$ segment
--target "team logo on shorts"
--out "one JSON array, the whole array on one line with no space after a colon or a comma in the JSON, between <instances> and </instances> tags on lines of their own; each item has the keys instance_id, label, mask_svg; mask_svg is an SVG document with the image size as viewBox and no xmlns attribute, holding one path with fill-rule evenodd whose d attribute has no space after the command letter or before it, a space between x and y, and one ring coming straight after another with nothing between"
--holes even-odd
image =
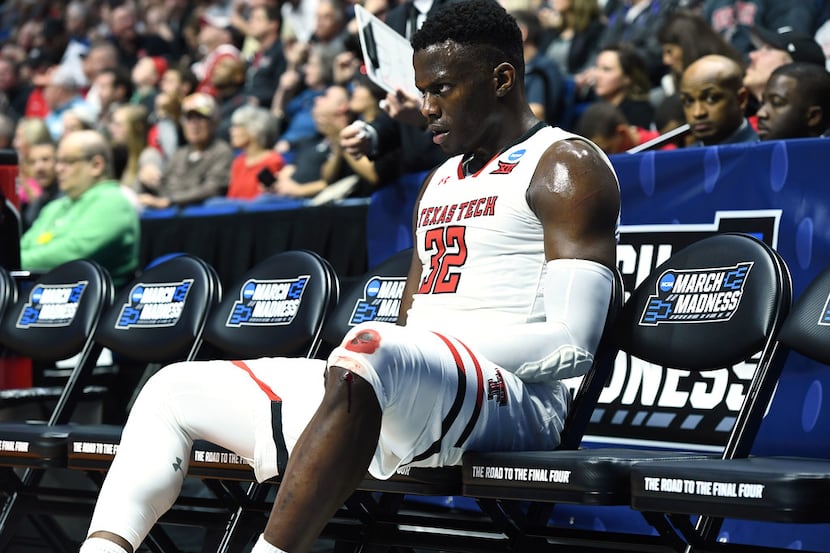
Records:
<instances>
[{"instance_id":1,"label":"team logo on shorts","mask_svg":"<svg viewBox=\"0 0 830 553\"><path fill-rule=\"evenodd\" d=\"M128 302L123 305L115 326L116 329L128 329L134 327L143 327L148 328L173 326L177 324L183 311L189 292L194 281L193 279L185 279L179 282L161 283L139 283L133 286L130 292Z\"/></svg>"},{"instance_id":2,"label":"team logo on shorts","mask_svg":"<svg viewBox=\"0 0 830 553\"><path fill-rule=\"evenodd\" d=\"M274 326L279 325L288 325L293 321L300 307L303 294L311 276L305 275L292 279L270 280L260 280L252 279L245 282L240 290L240 299L235 302L226 323L226 327L236 327L256 325Z\"/></svg>"},{"instance_id":3,"label":"team logo on shorts","mask_svg":"<svg viewBox=\"0 0 830 553\"><path fill-rule=\"evenodd\" d=\"M88 281L80 281L73 284L43 285L37 285L30 291L29 300L23 308L16 324L17 328L46 327L60 327L70 325L74 319L82 296L87 286Z\"/></svg>"},{"instance_id":4,"label":"team logo on shorts","mask_svg":"<svg viewBox=\"0 0 830 553\"><path fill-rule=\"evenodd\" d=\"M752 263L748 262L738 264L732 267L703 269L680 271L670 269L664 272L657 281L657 293L649 298L640 320L641 325L654 326L665 323L688 323L729 321L737 310Z\"/></svg>"},{"instance_id":5,"label":"team logo on shorts","mask_svg":"<svg viewBox=\"0 0 830 553\"><path fill-rule=\"evenodd\" d=\"M344 346L346 350L358 353L367 354L371 354L376 351L380 344L380 336L375 330L371 329L362 330L353 336Z\"/></svg>"},{"instance_id":6,"label":"team logo on shorts","mask_svg":"<svg viewBox=\"0 0 830 553\"><path fill-rule=\"evenodd\" d=\"M349 320L349 326L355 326L364 322L373 321L396 323L405 284L405 277L376 277L370 279L365 285L363 297L357 300Z\"/></svg>"}]
</instances>

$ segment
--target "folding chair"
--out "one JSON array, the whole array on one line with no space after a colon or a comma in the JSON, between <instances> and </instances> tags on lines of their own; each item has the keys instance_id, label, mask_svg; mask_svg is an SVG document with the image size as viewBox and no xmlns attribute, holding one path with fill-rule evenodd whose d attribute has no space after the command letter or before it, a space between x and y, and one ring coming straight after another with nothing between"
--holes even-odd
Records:
<instances>
[{"instance_id":1,"label":"folding chair","mask_svg":"<svg viewBox=\"0 0 830 553\"><path fill-rule=\"evenodd\" d=\"M785 523L830 523L830 458L749 456L744 458L641 463L633 468L631 480L631 503L636 510L665 514L694 548L754 549L750 546L717 543L718 530L723 518ZM814 279L796 301L780 332L778 340L781 345L825 366L830 366L830 266ZM688 515L702 515L693 528Z\"/></svg>"},{"instance_id":2,"label":"folding chair","mask_svg":"<svg viewBox=\"0 0 830 553\"><path fill-rule=\"evenodd\" d=\"M330 264L313 252L299 250L274 254L246 272L211 311L210 317L204 322L199 358L218 358L233 359L284 356L313 357L320 344L320 334L324 320L337 301L339 290L338 280ZM209 442L197 440L192 450L188 477L202 481L215 497L191 497L184 494L161 522L203 528L222 535L225 528L237 528L242 516L254 505L260 505L268 487L256 485L251 468L229 451ZM120 442L122 426L108 425L75 428L70 434L69 468L87 471L99 480L110 465ZM169 343L162 335L164 328L152 329L152 334L129 337L111 330L106 344L117 352L129 347L136 356L154 351L156 342ZM175 547L156 527L147 541L156 551L176 551ZM164 263L181 263L183 255ZM286 303L286 309L274 309L279 302ZM222 538L210 534L206 541ZM195 351L184 358L193 359Z\"/></svg>"},{"instance_id":3,"label":"folding chair","mask_svg":"<svg viewBox=\"0 0 830 553\"><path fill-rule=\"evenodd\" d=\"M6 312L0 324L0 343L11 352L34 360L52 363L72 357L76 357L76 363L46 423L0 422L0 466L9 467L3 470L3 488L7 493L0 517L0 550L7 545L20 517L38 503L33 494L43 476L43 469L62 465L65 461L67 435L63 427L70 419L82 394L84 385L96 363L102 348L93 338L102 312L112 302L113 290L110 276L99 264L88 260L78 260L65 263L49 271L33 282L26 294L21 294ZM36 526L40 526L47 537L54 535L41 519L31 517ZM10 301L11 284L4 277L3 284L5 300ZM23 469L19 476L14 468Z\"/></svg>"},{"instance_id":4,"label":"folding chair","mask_svg":"<svg viewBox=\"0 0 830 553\"><path fill-rule=\"evenodd\" d=\"M774 338L789 309L791 294L789 271L777 253L758 240L747 235L722 234L700 240L673 255L635 289L615 323L614 341L622 352L653 364L663 373L671 369L682 369L687 374L717 370L749 360L761 352L744 400L731 428L720 444L709 444L725 458L746 456L784 361ZM464 495L496 501L508 515L503 525L513 527L513 541L587 540L594 545L606 540L615 549L680 546L677 536L658 520L649 519L661 536L583 531L549 525L547 520L523 520L514 507L516 500L529 500L532 506L562 503L595 506L628 506L630 502L630 476L633 465L641 461L715 455L694 450L688 446L667 444L649 449L603 448L511 453L470 453L464 457ZM514 477L522 474L547 475L546 479ZM662 415L675 418L683 413L667 411ZM694 420L685 420L682 426L694 428ZM636 417L630 424L635 429Z\"/></svg>"},{"instance_id":5,"label":"folding chair","mask_svg":"<svg viewBox=\"0 0 830 553\"><path fill-rule=\"evenodd\" d=\"M335 538L341 547L351 546L356 551L369 546L438 548L449 551L484 551L506 546L503 531L489 511L492 505L480 503L481 511L453 508L456 498L462 504L462 467L420 468L405 468L388 480L378 480L368 477L329 525L324 534ZM577 387L562 437L562 448L576 447L590 418L593 408L611 370L617 347L609 340L609 332L623 301L622 277L617 270L603 338L592 367ZM411 251L407 251L394 262L399 275L405 274L408 269Z\"/></svg>"}]
</instances>

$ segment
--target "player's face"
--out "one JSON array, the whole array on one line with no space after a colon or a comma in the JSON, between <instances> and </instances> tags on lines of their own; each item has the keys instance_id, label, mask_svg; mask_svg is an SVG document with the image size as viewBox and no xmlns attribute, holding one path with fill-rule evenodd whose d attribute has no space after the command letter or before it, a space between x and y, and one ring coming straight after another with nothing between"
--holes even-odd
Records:
<instances>
[{"instance_id":1,"label":"player's face","mask_svg":"<svg viewBox=\"0 0 830 553\"><path fill-rule=\"evenodd\" d=\"M494 107L496 103L494 73L482 69L482 64L471 60L466 50L453 43L445 42L416 52L413 59L417 86L424 94L421 110L428 121L429 129L433 134L433 142L449 155L472 152L485 147L494 138L493 133L499 129L493 123Z\"/></svg>"},{"instance_id":2,"label":"player's face","mask_svg":"<svg viewBox=\"0 0 830 553\"><path fill-rule=\"evenodd\" d=\"M761 140L772 140L803 137L809 136L809 131L806 124L806 107L798 101L797 82L794 78L783 75L776 75L768 81L764 91L762 104L757 114L758 118L758 133Z\"/></svg>"}]
</instances>

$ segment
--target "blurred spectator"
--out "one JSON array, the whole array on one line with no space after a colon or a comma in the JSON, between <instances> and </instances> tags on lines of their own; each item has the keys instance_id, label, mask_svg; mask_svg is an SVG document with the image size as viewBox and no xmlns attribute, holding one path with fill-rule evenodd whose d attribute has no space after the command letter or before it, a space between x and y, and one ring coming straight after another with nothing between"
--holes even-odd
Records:
<instances>
[{"instance_id":1,"label":"blurred spectator","mask_svg":"<svg viewBox=\"0 0 830 553\"><path fill-rule=\"evenodd\" d=\"M743 72L741 66L733 60L724 56L708 55L700 58L688 66L682 76L679 95L684 108L686 120L691 126L691 131L696 139L695 145L704 146L723 144L758 142L758 136L745 117L745 110L749 93L742 83Z\"/></svg>"},{"instance_id":2,"label":"blurred spectator","mask_svg":"<svg viewBox=\"0 0 830 553\"><path fill-rule=\"evenodd\" d=\"M521 10L511 12L516 19L522 33L525 68L525 86L528 103L536 117L553 125L559 123L562 114L563 90L564 76L555 63L550 59L544 56L539 49L542 29L538 16L535 11L527 10Z\"/></svg>"},{"instance_id":3,"label":"blurred spectator","mask_svg":"<svg viewBox=\"0 0 830 553\"><path fill-rule=\"evenodd\" d=\"M198 85L198 79L189 67L178 65L168 67L161 79L159 86L160 92L166 93L176 97L181 101L185 97L193 93Z\"/></svg>"},{"instance_id":4,"label":"blurred spectator","mask_svg":"<svg viewBox=\"0 0 830 553\"><path fill-rule=\"evenodd\" d=\"M147 139L149 127L149 114L144 106L136 104L127 104L121 106L114 111L108 130L109 137L113 146L123 146L126 156L124 165L120 172L115 170L114 177L119 181L128 197L138 207L138 195L144 191L141 185L140 178L143 173L160 174L164 167L164 158L160 151L149 145Z\"/></svg>"},{"instance_id":5,"label":"blurred spectator","mask_svg":"<svg viewBox=\"0 0 830 553\"><path fill-rule=\"evenodd\" d=\"M682 103L678 94L674 94L663 99L655 109L655 124L658 132L662 135L674 130L686 124L685 114ZM689 131L676 137L672 142L676 147L680 148L692 145L695 139L693 134Z\"/></svg>"},{"instance_id":6,"label":"blurred spectator","mask_svg":"<svg viewBox=\"0 0 830 553\"><path fill-rule=\"evenodd\" d=\"M619 107L605 101L596 101L586 108L579 118L576 128L577 134L586 137L602 149L608 155L625 152L635 146L642 144L659 136L659 132L629 124ZM675 149L674 145L669 145L664 149Z\"/></svg>"},{"instance_id":7,"label":"blurred spectator","mask_svg":"<svg viewBox=\"0 0 830 553\"><path fill-rule=\"evenodd\" d=\"M60 141L57 156L57 171L59 187L63 195L47 204L21 239L21 266L27 270L48 270L60 264L74 259L87 258L97 261L110 272L117 286L123 285L133 277L138 263L139 227L138 215L111 176L111 150L104 137L96 131L80 131L69 134Z\"/></svg>"},{"instance_id":8,"label":"blurred spectator","mask_svg":"<svg viewBox=\"0 0 830 553\"><path fill-rule=\"evenodd\" d=\"M702 14L716 32L720 34L743 54L749 53L753 48L750 30L756 26L772 29L787 27L789 30L803 34L811 34L814 29L816 2L807 1L795 2L787 0L703 0Z\"/></svg>"},{"instance_id":9,"label":"blurred spectator","mask_svg":"<svg viewBox=\"0 0 830 553\"><path fill-rule=\"evenodd\" d=\"M258 197L272 185L276 174L286 163L280 154L273 150L272 146L276 139L278 123L275 117L265 108L246 105L234 111L231 118L230 134L232 147L241 151L232 162L230 173L230 183L227 198L248 200Z\"/></svg>"},{"instance_id":10,"label":"blurred spectator","mask_svg":"<svg viewBox=\"0 0 830 553\"><path fill-rule=\"evenodd\" d=\"M296 145L294 152L294 159L279 171L273 190L278 196L297 197L311 197L319 193L329 185L353 173L347 164L339 155L332 155L334 146L338 142L340 132L353 120L349 107L349 95L345 87L334 85L327 88L324 93L315 99L312 113L318 134L305 139Z\"/></svg>"},{"instance_id":11,"label":"blurred spectator","mask_svg":"<svg viewBox=\"0 0 830 553\"><path fill-rule=\"evenodd\" d=\"M40 191L35 197L23 203L21 212L23 228L27 229L31 226L43 207L58 196L60 192L57 182L56 165L56 146L50 139L42 142L35 142L29 146L26 158L20 161L25 165L28 177L33 183L30 188L36 188Z\"/></svg>"},{"instance_id":12,"label":"blurred spectator","mask_svg":"<svg viewBox=\"0 0 830 553\"><path fill-rule=\"evenodd\" d=\"M231 118L234 112L240 107L251 102L250 98L244 89L245 81L246 63L240 59L224 58L217 63L212 76L212 86L216 94L216 98L219 108L219 123L217 129L217 136L223 140L230 141Z\"/></svg>"},{"instance_id":13,"label":"blurred spectator","mask_svg":"<svg viewBox=\"0 0 830 553\"><path fill-rule=\"evenodd\" d=\"M182 120L183 132L186 143L176 151L158 180L142 179L142 183L150 192L140 194L140 200L143 205L153 208L165 208L171 206L186 206L200 203L207 199L226 195L228 187L230 167L234 154L226 142L216 137L215 133L218 120L218 108L213 97L207 94L197 92L186 97L182 103Z\"/></svg>"},{"instance_id":14,"label":"blurred spectator","mask_svg":"<svg viewBox=\"0 0 830 553\"><path fill-rule=\"evenodd\" d=\"M332 68L327 63L322 51L318 46L314 45L310 49L307 62L303 66L303 83L304 87L282 106L281 111L284 115L284 130L277 141L276 150L285 155L299 143L316 135L316 128L312 113L316 97L324 94L332 79ZM281 87L284 82L281 78Z\"/></svg>"},{"instance_id":15,"label":"blurred spectator","mask_svg":"<svg viewBox=\"0 0 830 553\"><path fill-rule=\"evenodd\" d=\"M548 58L554 61L565 75L570 76L580 73L593 66L599 49L599 40L605 26L597 0L553 0L552 7L543 6L539 11L540 20L544 28L541 47Z\"/></svg>"},{"instance_id":16,"label":"blurred spectator","mask_svg":"<svg viewBox=\"0 0 830 553\"><path fill-rule=\"evenodd\" d=\"M317 9L319 0L283 0L280 5L282 19L283 23L282 30L282 40L285 42L297 41L303 43L307 43L310 41L315 29L317 14Z\"/></svg>"},{"instance_id":17,"label":"blurred spectator","mask_svg":"<svg viewBox=\"0 0 830 553\"><path fill-rule=\"evenodd\" d=\"M30 148L32 144L52 141L48 128L42 118L22 118L16 125L12 146L16 150L20 165L18 171L18 188L17 193L23 203L33 200L39 193L36 184L30 183L31 175L27 163Z\"/></svg>"},{"instance_id":18,"label":"blurred spectator","mask_svg":"<svg viewBox=\"0 0 830 553\"><path fill-rule=\"evenodd\" d=\"M199 80L196 90L216 96L216 91L212 84L212 76L216 66L222 59L229 58L236 60L242 59L239 47L241 42L238 38L238 32L229 25L229 20L220 16L207 14L201 16L201 27L197 38L199 50L204 56L190 67Z\"/></svg>"},{"instance_id":19,"label":"blurred spectator","mask_svg":"<svg viewBox=\"0 0 830 553\"><path fill-rule=\"evenodd\" d=\"M162 91L156 97L154 110L151 116L151 124L148 134L148 143L160 151L165 161L171 159L176 150L184 141L183 131L180 124L181 108L181 100L178 96Z\"/></svg>"},{"instance_id":20,"label":"blurred spectator","mask_svg":"<svg viewBox=\"0 0 830 553\"><path fill-rule=\"evenodd\" d=\"M348 35L345 6L342 0L318 0L314 31L309 43L316 46L326 66L333 67L335 57L346 50L345 40Z\"/></svg>"},{"instance_id":21,"label":"blurred spectator","mask_svg":"<svg viewBox=\"0 0 830 553\"><path fill-rule=\"evenodd\" d=\"M653 104L658 105L662 98L676 94L681 76L685 68L692 62L705 55L714 54L722 55L732 58L737 62L742 63L743 56L719 34L714 31L709 23L699 14L684 10L678 10L668 15L663 26L659 29L658 38L662 48L662 62L668 68L668 72L661 80L661 95L652 97Z\"/></svg>"},{"instance_id":22,"label":"blurred spectator","mask_svg":"<svg viewBox=\"0 0 830 553\"><path fill-rule=\"evenodd\" d=\"M99 108L98 122L96 128L106 135L108 131L108 126L114 111L119 107L129 102L133 88L130 76L126 69L119 67L113 67L102 70L95 78L92 87L96 91Z\"/></svg>"},{"instance_id":23,"label":"blurred spectator","mask_svg":"<svg viewBox=\"0 0 830 553\"><path fill-rule=\"evenodd\" d=\"M676 0L622 0L609 15L606 27L600 39L600 48L605 48L611 45L625 43L630 45L632 49L638 52L644 63L650 82L656 84L665 72L662 60L662 52L658 37L658 31L663 26L664 18L676 7Z\"/></svg>"},{"instance_id":24,"label":"blurred spectator","mask_svg":"<svg viewBox=\"0 0 830 553\"><path fill-rule=\"evenodd\" d=\"M646 67L643 60L630 44L608 45L600 51L593 73L593 91L597 98L611 103L619 107L629 123L644 128L652 128L654 116L654 110L648 96L651 86Z\"/></svg>"},{"instance_id":25,"label":"blurred spectator","mask_svg":"<svg viewBox=\"0 0 830 553\"><path fill-rule=\"evenodd\" d=\"M139 59L131 71L131 79L133 86L133 92L130 98L130 103L142 105L149 113L154 109L155 103L155 97L159 91L158 86L162 77L167 70L167 61L161 56L147 56Z\"/></svg>"},{"instance_id":26,"label":"blurred spectator","mask_svg":"<svg viewBox=\"0 0 830 553\"><path fill-rule=\"evenodd\" d=\"M88 33L91 20L91 16L88 6L80 0L73 0L67 4L64 12L65 18L64 24L67 40L66 46L59 64L69 67L78 82L86 89L92 81L86 77L83 67L83 58L87 54L90 42Z\"/></svg>"},{"instance_id":27,"label":"blurred spectator","mask_svg":"<svg viewBox=\"0 0 830 553\"><path fill-rule=\"evenodd\" d=\"M17 63L4 57L0 57L0 112L10 117L16 122L25 115L26 105L33 86L21 80Z\"/></svg>"},{"instance_id":28,"label":"blurred spectator","mask_svg":"<svg viewBox=\"0 0 830 553\"><path fill-rule=\"evenodd\" d=\"M258 47L250 61L246 76L245 93L257 99L259 105L269 108L281 74L285 71L287 64L280 35L281 25L280 9L275 6L260 6L251 9L248 21L248 29L251 37L257 41Z\"/></svg>"},{"instance_id":29,"label":"blurred spectator","mask_svg":"<svg viewBox=\"0 0 830 553\"><path fill-rule=\"evenodd\" d=\"M79 130L88 130L93 129L96 123L96 119L94 115L88 107L82 104L64 111L62 117L63 135Z\"/></svg>"},{"instance_id":30,"label":"blurred spectator","mask_svg":"<svg viewBox=\"0 0 830 553\"><path fill-rule=\"evenodd\" d=\"M132 2L124 2L112 8L110 20L110 38L117 48L120 66L132 68L141 56L165 56L170 50L170 45L158 35L149 33L140 29L135 6Z\"/></svg>"},{"instance_id":31,"label":"blurred spectator","mask_svg":"<svg viewBox=\"0 0 830 553\"><path fill-rule=\"evenodd\" d=\"M53 140L57 141L61 139L63 132L63 113L77 107L86 106L83 98L80 93L78 85L73 75L62 66L57 66L48 74L48 82L43 90L44 99L49 109L45 119Z\"/></svg>"},{"instance_id":32,"label":"blurred spectator","mask_svg":"<svg viewBox=\"0 0 830 553\"><path fill-rule=\"evenodd\" d=\"M748 89L754 101L760 102L767 82L773 70L783 65L795 62L812 63L826 68L824 53L816 41L809 35L796 32L786 29L771 31L757 27L751 30L751 40L756 48L748 53L749 63L743 78L743 83Z\"/></svg>"},{"instance_id":33,"label":"blurred spectator","mask_svg":"<svg viewBox=\"0 0 830 553\"><path fill-rule=\"evenodd\" d=\"M105 39L98 39L91 43L88 50L82 59L82 68L84 76L83 86L89 86L84 98L88 105L99 114L103 113L102 100L96 82L98 76L106 69L120 68L121 71L125 71L129 75L129 66L119 65L118 51L112 43Z\"/></svg>"},{"instance_id":34,"label":"blurred spectator","mask_svg":"<svg viewBox=\"0 0 830 553\"><path fill-rule=\"evenodd\" d=\"M763 101L758 111L758 134L761 141L824 136L830 128L830 75L825 68L814 63L804 62L797 62L781 66L774 70L767 82L763 95Z\"/></svg>"},{"instance_id":35,"label":"blurred spectator","mask_svg":"<svg viewBox=\"0 0 830 553\"><path fill-rule=\"evenodd\" d=\"M0 149L11 149L15 133L16 121L12 118L5 114L0 113Z\"/></svg>"}]
</instances>

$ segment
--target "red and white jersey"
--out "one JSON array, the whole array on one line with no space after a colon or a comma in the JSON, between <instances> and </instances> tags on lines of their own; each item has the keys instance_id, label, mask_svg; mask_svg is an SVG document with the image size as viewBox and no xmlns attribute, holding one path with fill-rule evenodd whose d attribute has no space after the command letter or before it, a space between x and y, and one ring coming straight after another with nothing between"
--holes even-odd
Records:
<instances>
[{"instance_id":1,"label":"red and white jersey","mask_svg":"<svg viewBox=\"0 0 830 553\"><path fill-rule=\"evenodd\" d=\"M423 266L420 286L407 317L407 324L442 330L459 337L474 335L477 328L490 328L544 321L543 278L546 264L542 224L527 203L527 190L541 157L555 141L580 137L556 127L545 126L500 153L474 174L464 176L461 156L452 157L437 169L417 208L415 240L417 250Z\"/></svg>"}]
</instances>

